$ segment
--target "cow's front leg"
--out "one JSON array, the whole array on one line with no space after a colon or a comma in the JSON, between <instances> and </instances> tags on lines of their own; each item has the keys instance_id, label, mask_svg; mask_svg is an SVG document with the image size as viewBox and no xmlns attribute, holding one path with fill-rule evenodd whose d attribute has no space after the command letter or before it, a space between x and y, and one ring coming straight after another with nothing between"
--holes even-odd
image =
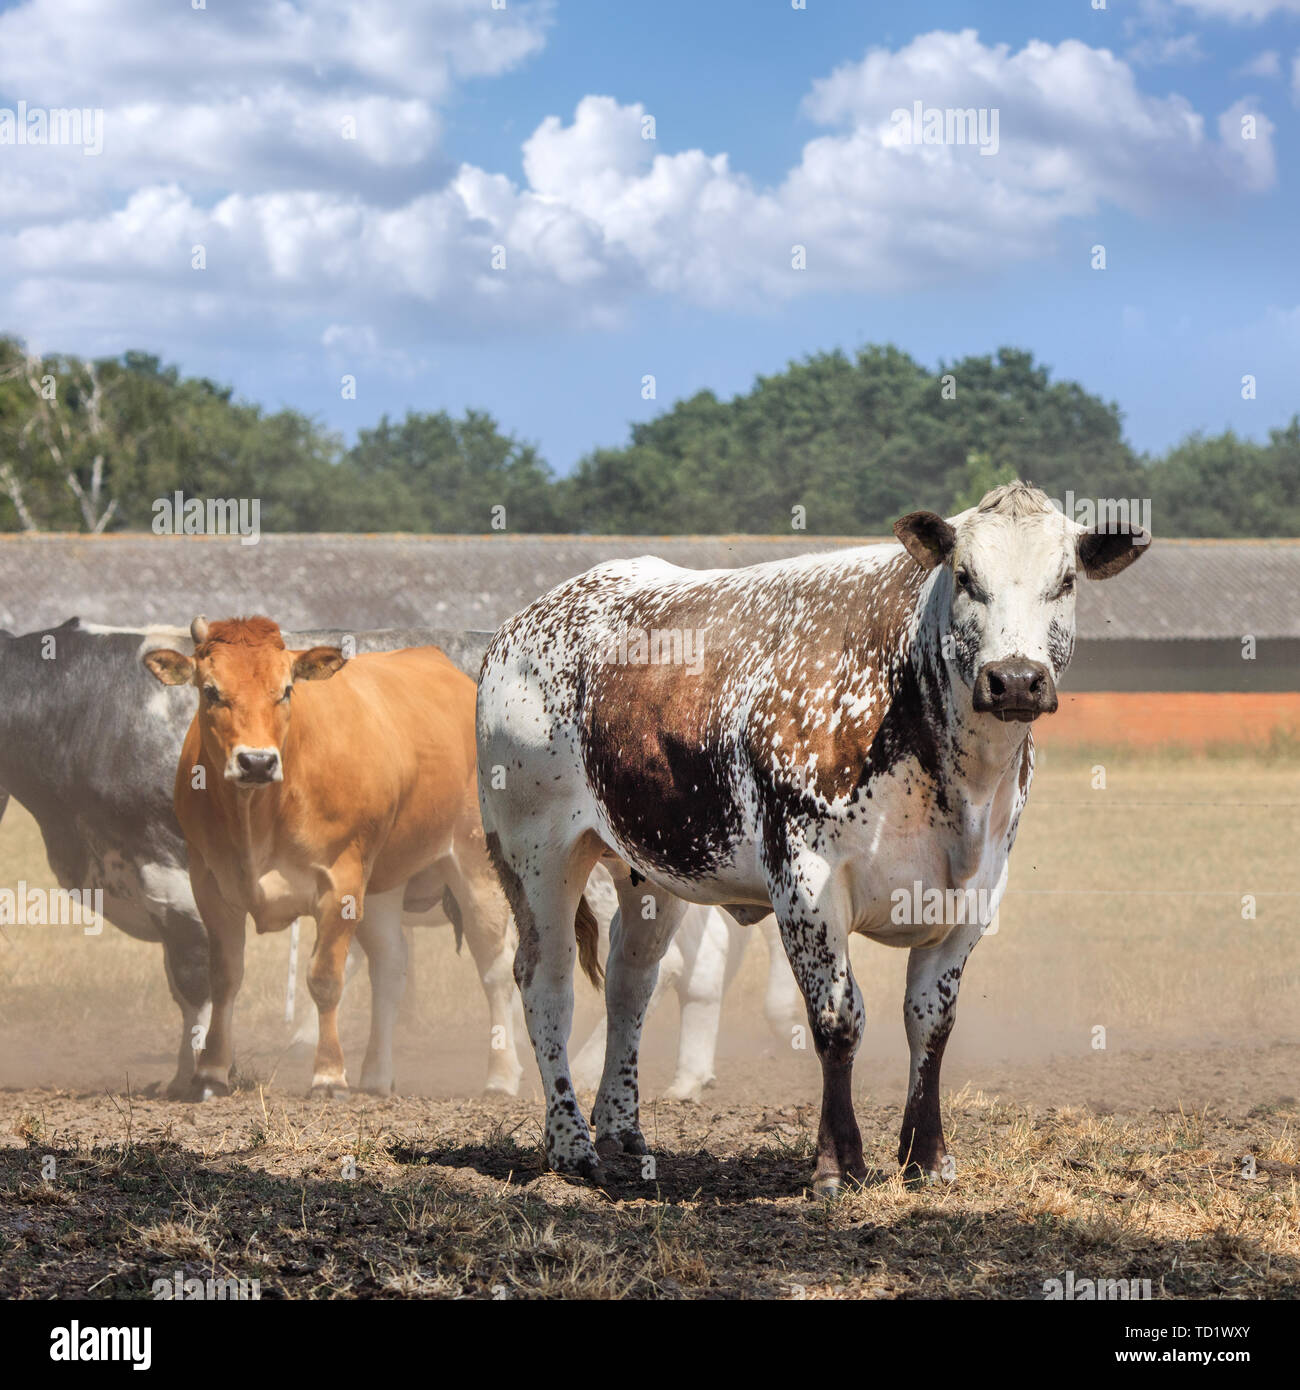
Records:
<instances>
[{"instance_id":1,"label":"cow's front leg","mask_svg":"<svg viewBox=\"0 0 1300 1390\"><path fill-rule=\"evenodd\" d=\"M911 1062L910 1085L899 1144L899 1162L908 1177L932 1180L948 1175L943 1165L947 1153L942 1126L939 1094L940 1072L946 1042L954 1022L957 997L965 961L984 930L979 923L956 926L939 946L909 951L904 1012Z\"/></svg>"},{"instance_id":2,"label":"cow's front leg","mask_svg":"<svg viewBox=\"0 0 1300 1390\"><path fill-rule=\"evenodd\" d=\"M834 1198L846 1176L860 1183L866 1179L866 1167L852 1099L852 1065L864 1028L864 1009L848 957L847 903L831 881L831 869L819 855L806 851L777 868L773 875L773 902L786 954L805 1001L808 1019L823 1076L823 1092L813 1184L816 1194Z\"/></svg>"},{"instance_id":3,"label":"cow's front leg","mask_svg":"<svg viewBox=\"0 0 1300 1390\"><path fill-rule=\"evenodd\" d=\"M307 979L308 987L317 1008L319 1028L311 1094L329 1097L347 1090L348 1085L338 1028L338 1008L342 995L347 957L359 919L364 914L364 891L359 871L354 876L337 864L332 872L334 888L323 894L316 907L317 934Z\"/></svg>"},{"instance_id":4,"label":"cow's front leg","mask_svg":"<svg viewBox=\"0 0 1300 1390\"><path fill-rule=\"evenodd\" d=\"M801 1023L802 1003L798 984L791 971L780 935L779 924L770 916L762 920L757 928L733 929L733 941L737 930L761 930L769 951L768 973L764 1003L765 1018L775 1040L785 1049L790 1049L795 1027Z\"/></svg>"},{"instance_id":5,"label":"cow's front leg","mask_svg":"<svg viewBox=\"0 0 1300 1390\"><path fill-rule=\"evenodd\" d=\"M222 895L215 879L192 852L191 882L196 902L207 932L212 1003L209 1026L201 1040L201 1053L194 1071L191 1094L197 1101L229 1093L230 1072L233 1061L233 1013L235 1001L243 978L246 916L243 908L230 905Z\"/></svg>"},{"instance_id":6,"label":"cow's front leg","mask_svg":"<svg viewBox=\"0 0 1300 1390\"><path fill-rule=\"evenodd\" d=\"M659 965L686 908L685 902L644 880L634 886L629 878L617 880L620 907L610 925L610 948L606 966L607 1035L604 1066L593 1112L597 1151L603 1158L620 1152L643 1155L648 1152L639 1124L638 1058L642 1026L657 981Z\"/></svg>"},{"instance_id":7,"label":"cow's front leg","mask_svg":"<svg viewBox=\"0 0 1300 1390\"><path fill-rule=\"evenodd\" d=\"M745 938L741 927L731 934L717 909L697 907L688 909L662 966L656 994L663 990L666 975L678 994L680 1012L679 1035L676 1068L672 1082L662 1095L665 1100L698 1102L703 1092L715 1079L714 1068L724 992L744 950Z\"/></svg>"}]
</instances>

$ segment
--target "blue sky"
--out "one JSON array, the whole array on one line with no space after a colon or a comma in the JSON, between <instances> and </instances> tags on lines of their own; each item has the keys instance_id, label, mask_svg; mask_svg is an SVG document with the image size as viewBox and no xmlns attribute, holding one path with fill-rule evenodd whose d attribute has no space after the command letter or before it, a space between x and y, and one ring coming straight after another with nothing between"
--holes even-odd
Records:
<instances>
[{"instance_id":1,"label":"blue sky","mask_svg":"<svg viewBox=\"0 0 1300 1390\"><path fill-rule=\"evenodd\" d=\"M1057 4L926 3L880 8L852 0L724 0L630 4L464 0L298 0L274 8L249 0L209 0L205 10L158 0L25 0L0 5L0 108L77 107L103 110L103 150L0 143L0 326L42 349L101 354L137 347L232 384L247 399L309 411L349 437L387 411L486 408L564 472L591 446L623 442L628 425L703 387L727 396L810 351L893 341L926 364L1017 345L1121 407L1132 443L1157 452L1192 430L1234 429L1260 439L1300 408L1300 292L1295 134L1300 101L1300 0L1058 0ZM997 111L997 150L900 144L894 111L922 106ZM1090 268L1092 245L1106 246L1106 270ZM1241 399L1244 375L1257 377L1257 399ZM656 400L641 398L644 375L656 377ZM793 246L805 246L806 270L791 268Z\"/></svg>"}]
</instances>

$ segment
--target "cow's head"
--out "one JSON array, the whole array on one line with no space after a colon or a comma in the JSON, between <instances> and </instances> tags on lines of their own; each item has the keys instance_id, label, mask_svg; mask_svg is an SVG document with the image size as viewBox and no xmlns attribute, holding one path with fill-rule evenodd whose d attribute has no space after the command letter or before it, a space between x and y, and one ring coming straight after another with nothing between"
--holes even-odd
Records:
<instances>
[{"instance_id":1,"label":"cow's head","mask_svg":"<svg viewBox=\"0 0 1300 1390\"><path fill-rule=\"evenodd\" d=\"M1079 575L1102 580L1122 571L1142 554L1152 538L1140 525L1090 531L1067 517L1038 489L1019 481L992 490L976 507L949 522L931 511L914 512L895 522L894 532L914 559L926 569L944 568L932 599L949 607L942 654L960 681L970 688L973 708L1002 720L1027 722L1057 709L1056 681L1071 660L1075 637L1075 589Z\"/></svg>"},{"instance_id":2,"label":"cow's head","mask_svg":"<svg viewBox=\"0 0 1300 1390\"><path fill-rule=\"evenodd\" d=\"M282 751L289 726L292 689L296 681L328 679L346 663L340 649L322 646L299 652L286 650L280 631L274 621L261 617L211 622L199 616L190 627L195 646L193 658L173 650L157 649L146 654L143 662L159 681L169 685L193 684L199 691L198 723L204 751L213 762L223 767L226 780L242 788L255 788L284 780Z\"/></svg>"}]
</instances>

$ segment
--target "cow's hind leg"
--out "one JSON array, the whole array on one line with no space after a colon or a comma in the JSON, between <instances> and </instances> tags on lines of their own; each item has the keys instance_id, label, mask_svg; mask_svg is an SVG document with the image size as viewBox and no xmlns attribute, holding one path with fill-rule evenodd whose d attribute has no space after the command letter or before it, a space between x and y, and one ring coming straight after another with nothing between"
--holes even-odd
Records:
<instances>
[{"instance_id":1,"label":"cow's hind leg","mask_svg":"<svg viewBox=\"0 0 1300 1390\"><path fill-rule=\"evenodd\" d=\"M210 1021L194 1071L192 1094L197 1101L228 1093L233 1056L233 1016L235 1000L243 979L246 918L244 911L229 904L222 896L215 880L203 865L191 863L191 882L208 937L212 1005Z\"/></svg>"},{"instance_id":2,"label":"cow's hind leg","mask_svg":"<svg viewBox=\"0 0 1300 1390\"><path fill-rule=\"evenodd\" d=\"M456 908L463 913L464 938L474 959L489 1010L489 1048L485 1094L514 1096L518 1094L523 1068L518 1055L514 1024L515 979L513 966L516 942L510 927L509 912L503 900L498 904L468 892L462 884L455 891ZM493 885L494 896L500 898L500 893Z\"/></svg>"},{"instance_id":3,"label":"cow's hind leg","mask_svg":"<svg viewBox=\"0 0 1300 1390\"><path fill-rule=\"evenodd\" d=\"M158 926L163 946L165 970L171 994L182 1013L182 1029L175 1073L165 1092L170 1099L188 1099L191 1094L197 1056L202 1049L211 1020L212 1004L209 980L209 950L206 932L200 918L169 909Z\"/></svg>"},{"instance_id":4,"label":"cow's hind leg","mask_svg":"<svg viewBox=\"0 0 1300 1390\"><path fill-rule=\"evenodd\" d=\"M940 1071L946 1042L954 1022L957 997L965 961L983 931L978 924L956 926L943 943L928 949L912 949L909 954L904 1012L911 1062L910 1086L900 1138L899 1162L908 1177L930 1179L952 1176L945 1168L946 1146L942 1127L939 1094Z\"/></svg>"},{"instance_id":5,"label":"cow's hind leg","mask_svg":"<svg viewBox=\"0 0 1300 1390\"><path fill-rule=\"evenodd\" d=\"M514 1023L515 985L513 964L517 942L508 902L487 854L484 835L476 809L456 831L452 856L440 864L448 890L443 905L467 944L475 962L488 1005L490 1026L486 1094L517 1096L523 1071L517 1051Z\"/></svg>"},{"instance_id":6,"label":"cow's hind leg","mask_svg":"<svg viewBox=\"0 0 1300 1390\"><path fill-rule=\"evenodd\" d=\"M408 958L406 939L402 929L402 914L405 885L384 893L367 895L364 916L357 926L357 939L366 954L369 968L372 1006L369 1040L361 1074L360 1089L373 1094L388 1095L394 1090L393 1061L393 1038L396 1015L404 993Z\"/></svg>"},{"instance_id":7,"label":"cow's hind leg","mask_svg":"<svg viewBox=\"0 0 1300 1390\"><path fill-rule=\"evenodd\" d=\"M548 1163L555 1171L601 1181L604 1177L589 1129L577 1103L567 1052L574 1003L573 970L576 955L575 920L586 881L599 847L582 842L565 847L561 841L527 825L514 829L509 842L492 832L486 840L515 920L519 939L513 971L522 995L525 1019L546 1094L545 1146Z\"/></svg>"},{"instance_id":8,"label":"cow's hind leg","mask_svg":"<svg viewBox=\"0 0 1300 1390\"><path fill-rule=\"evenodd\" d=\"M639 1127L639 1096L638 1065L640 1038L645 1015L657 982L659 964L686 909L686 903L644 880L635 886L630 878L618 880L620 909L610 924L610 948L606 968L607 1037L603 1072L593 1114L599 1154L606 1157L620 1152L645 1155L647 1148Z\"/></svg>"}]
</instances>

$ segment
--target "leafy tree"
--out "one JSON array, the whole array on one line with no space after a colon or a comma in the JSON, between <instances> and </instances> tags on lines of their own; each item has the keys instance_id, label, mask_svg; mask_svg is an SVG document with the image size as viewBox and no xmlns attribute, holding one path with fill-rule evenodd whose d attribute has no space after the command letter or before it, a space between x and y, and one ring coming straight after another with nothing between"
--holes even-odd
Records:
<instances>
[{"instance_id":1,"label":"leafy tree","mask_svg":"<svg viewBox=\"0 0 1300 1390\"><path fill-rule=\"evenodd\" d=\"M967 456L965 478L952 503L955 512L976 506L985 495L996 487L1016 480L1017 475L1014 466L1009 463L995 465L987 453L973 451Z\"/></svg>"},{"instance_id":2,"label":"leafy tree","mask_svg":"<svg viewBox=\"0 0 1300 1390\"><path fill-rule=\"evenodd\" d=\"M348 452L335 481L329 513L333 529L353 531L396 530L431 532L541 531L558 529L553 477L533 447L502 433L490 415L470 409L460 421L443 412L432 414L410 413L398 424L384 417L375 428L361 431L355 446Z\"/></svg>"},{"instance_id":3,"label":"leafy tree","mask_svg":"<svg viewBox=\"0 0 1300 1390\"><path fill-rule=\"evenodd\" d=\"M0 337L0 529L149 529L159 498L258 498L264 530L460 532L729 533L881 535L902 512L923 506L951 514L1013 476L1033 480L1056 498L1151 498L1157 535L1300 535L1300 415L1260 445L1232 434L1189 436L1160 459L1138 458L1124 441L1120 411L1012 347L927 369L893 346L819 353L756 380L751 390L726 401L705 390L632 427L625 447L594 449L568 478L555 478L535 447L504 433L488 413L411 413L362 431L351 449L317 422L293 410L267 412L207 378L189 377L144 351L96 361L32 354L16 339Z\"/></svg>"},{"instance_id":4,"label":"leafy tree","mask_svg":"<svg viewBox=\"0 0 1300 1390\"><path fill-rule=\"evenodd\" d=\"M565 509L572 527L593 531L789 531L794 507L802 507L812 533L882 534L899 513L922 506L947 511L982 478L1027 477L1059 497L1069 488L1079 496L1131 495L1145 474L1123 440L1118 409L1087 394L1076 383L1055 383L1029 353L1004 348L994 357L969 357L930 372L894 347L871 346L850 361L842 352L817 354L773 376L759 378L751 392L724 403L703 392L650 422L634 426L625 450L601 449L581 461L567 489Z\"/></svg>"},{"instance_id":5,"label":"leafy tree","mask_svg":"<svg viewBox=\"0 0 1300 1390\"><path fill-rule=\"evenodd\" d=\"M1293 417L1288 426L1271 431L1268 445L1258 445L1229 431L1217 436L1191 435L1150 467L1153 527L1157 535L1233 537L1237 536L1300 536L1300 417Z\"/></svg>"}]
</instances>

